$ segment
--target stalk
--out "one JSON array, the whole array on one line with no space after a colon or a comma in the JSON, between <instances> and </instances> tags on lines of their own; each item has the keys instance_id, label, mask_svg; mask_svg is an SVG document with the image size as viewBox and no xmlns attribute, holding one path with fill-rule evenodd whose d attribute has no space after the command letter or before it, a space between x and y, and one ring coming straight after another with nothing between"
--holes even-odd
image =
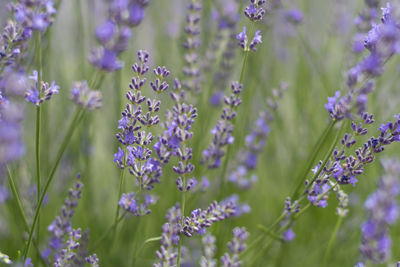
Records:
<instances>
[{"instance_id":1,"label":"stalk","mask_svg":"<svg viewBox=\"0 0 400 267\"><path fill-rule=\"evenodd\" d=\"M181 225L183 226L185 210L186 198L186 191L184 191L182 192L181 209ZM183 236L180 237L178 244L178 251L177 262L177 266L180 266L181 250L182 242L182 238ZM183 178L183 184L186 185L186 175L184 175Z\"/></svg>"},{"instance_id":2,"label":"stalk","mask_svg":"<svg viewBox=\"0 0 400 267\"><path fill-rule=\"evenodd\" d=\"M329 259L334 243L339 229L343 221L343 216L338 216L338 220L337 221L334 229L332 233L329 241L328 246L325 253L322 266L324 267L327 266L327 263Z\"/></svg>"},{"instance_id":3,"label":"stalk","mask_svg":"<svg viewBox=\"0 0 400 267\"><path fill-rule=\"evenodd\" d=\"M37 190L37 194L36 205L38 205L40 197L41 185L41 178L40 155L40 143L41 121L41 109L40 105L36 107L36 127L35 146L36 168ZM36 49L37 57L38 79L37 84L39 92L39 97L40 97L42 78L42 62L41 39L41 34L38 30L36 34L37 40ZM40 219L38 222L37 235L37 239L39 238L40 224Z\"/></svg>"},{"instance_id":4,"label":"stalk","mask_svg":"<svg viewBox=\"0 0 400 267\"><path fill-rule=\"evenodd\" d=\"M48 189L53 179L55 173L63 155L69 142L70 141L75 129L76 129L84 114L84 110L79 107L76 111L74 116L68 128L67 133L57 153L56 160L48 178L36 208L33 222L29 232L29 236L27 244L25 249L24 256L25 260L29 254L29 250L32 240L33 236L33 232L37 223L41 207Z\"/></svg>"},{"instance_id":5,"label":"stalk","mask_svg":"<svg viewBox=\"0 0 400 267\"><path fill-rule=\"evenodd\" d=\"M299 181L294 192L291 197L291 199L295 199L298 197L298 193L300 189L304 183L304 181L302 178L306 177L308 173L311 169L314 163L317 156L321 150L321 149L333 127L335 125L337 121L331 121L320 136L317 142L314 147L310 157L308 163L301 173L302 174L295 179Z\"/></svg>"}]
</instances>

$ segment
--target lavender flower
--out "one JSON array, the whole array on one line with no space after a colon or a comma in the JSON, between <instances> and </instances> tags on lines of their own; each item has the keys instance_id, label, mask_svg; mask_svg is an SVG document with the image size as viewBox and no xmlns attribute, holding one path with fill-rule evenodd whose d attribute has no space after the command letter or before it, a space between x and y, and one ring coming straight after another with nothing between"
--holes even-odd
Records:
<instances>
[{"instance_id":1,"label":"lavender flower","mask_svg":"<svg viewBox=\"0 0 400 267\"><path fill-rule=\"evenodd\" d=\"M287 89L287 85L285 83L281 83L278 89L272 89L273 97L266 100L269 107L259 114L259 116L254 125L250 134L245 137L245 147L237 153L236 159L232 165L236 166L229 176L229 181L235 184L238 188L245 189L249 189L257 180L256 174L250 175L250 172L256 168L258 156L263 150L265 146L267 138L270 132L269 123L273 118L268 109L277 109L278 105L277 101L283 96L283 92Z\"/></svg>"},{"instance_id":2,"label":"lavender flower","mask_svg":"<svg viewBox=\"0 0 400 267\"><path fill-rule=\"evenodd\" d=\"M296 234L293 231L291 227L290 229L289 229L283 233L283 237L286 242L290 242L291 241L295 238Z\"/></svg>"},{"instance_id":3,"label":"lavender flower","mask_svg":"<svg viewBox=\"0 0 400 267\"><path fill-rule=\"evenodd\" d=\"M175 79L174 88L175 92L172 92L170 95L175 104L172 110L167 110L166 115L166 121L162 125L164 129L164 133L158 137L158 142L154 145L154 149L158 157L163 164L168 163L171 156L176 156L179 161L177 165L173 166L173 171L179 175L176 181L177 186L180 191L190 191L196 186L197 180L193 177L188 179L188 176L194 171L194 166L190 161L192 158L192 148L187 145L187 142L191 140L194 133L190 131L197 115L197 109L194 107L183 102L184 98L184 91L181 90L181 85L179 80Z\"/></svg>"},{"instance_id":4,"label":"lavender flower","mask_svg":"<svg viewBox=\"0 0 400 267\"><path fill-rule=\"evenodd\" d=\"M80 175L78 175L77 180L72 188L69 190L69 194L64 203L61 214L55 218L55 220L48 226L48 231L52 233L52 237L49 239L49 243L48 247L42 253L43 258L47 259L48 262L51 262L52 257L56 262L62 253L64 239L72 231L72 227L71 220L75 213L75 210L81 197L83 185L80 181Z\"/></svg>"},{"instance_id":5,"label":"lavender flower","mask_svg":"<svg viewBox=\"0 0 400 267\"><path fill-rule=\"evenodd\" d=\"M360 247L360 251L362 255L363 261L370 260L377 264L383 263L390 258L391 240L388 231L388 226L395 223L399 214L399 208L396 199L400 193L400 185L398 177L400 173L400 162L392 159L388 159L381 161L384 167L385 173L379 182L378 190L369 196L364 205L368 213L368 220L361 225L362 237L362 243Z\"/></svg>"},{"instance_id":6,"label":"lavender flower","mask_svg":"<svg viewBox=\"0 0 400 267\"><path fill-rule=\"evenodd\" d=\"M285 16L288 21L296 25L302 23L304 17L302 12L299 10L295 8L291 8L285 12Z\"/></svg>"},{"instance_id":7,"label":"lavender flower","mask_svg":"<svg viewBox=\"0 0 400 267\"><path fill-rule=\"evenodd\" d=\"M198 65L199 57L197 53L200 43L198 36L200 33L199 22L200 24L200 17L201 5L196 0L192 0L188 6L188 13L186 17L186 22L187 24L185 28L186 38L185 42L183 43L183 47L188 51L184 54L184 58L186 65L183 69L183 74L185 75L186 79L182 81L183 87L189 91L199 92L200 88L200 69Z\"/></svg>"},{"instance_id":8,"label":"lavender flower","mask_svg":"<svg viewBox=\"0 0 400 267\"><path fill-rule=\"evenodd\" d=\"M232 255L227 254L226 252L221 258L221 263L223 267L228 267L233 266L238 267L242 266L242 262L239 259L239 254L245 250L246 248L246 244L244 243L250 234L247 232L245 227L241 228L237 227L233 229L233 237L232 241L228 242L228 247Z\"/></svg>"},{"instance_id":9,"label":"lavender flower","mask_svg":"<svg viewBox=\"0 0 400 267\"><path fill-rule=\"evenodd\" d=\"M358 89L355 87L363 80L375 78L383 74L384 69L384 65L393 55L398 53L398 48L400 44L400 30L399 23L400 19L396 13L394 8L388 3L386 8L382 8L382 23L373 26L364 40L364 44L369 54L365 57L356 65L348 71L347 85L349 89L348 93L339 99L337 94L334 98L328 98L327 110L333 120L340 120L346 117L351 117L353 109L357 109L359 114L366 111L367 95L373 91L374 85L372 81L367 82Z\"/></svg>"},{"instance_id":10,"label":"lavender flower","mask_svg":"<svg viewBox=\"0 0 400 267\"><path fill-rule=\"evenodd\" d=\"M214 258L216 250L215 242L216 240L214 236L210 234L206 234L202 239L203 255L200 259L200 266L203 267L215 267L217 266L217 262Z\"/></svg>"},{"instance_id":11,"label":"lavender flower","mask_svg":"<svg viewBox=\"0 0 400 267\"><path fill-rule=\"evenodd\" d=\"M357 28L357 32L353 39L353 52L357 54L363 52L364 48L364 38L366 33L371 29L371 25L376 25L379 14L378 10L380 1L374 1L364 0L365 5L360 13L356 18L354 22Z\"/></svg>"},{"instance_id":12,"label":"lavender flower","mask_svg":"<svg viewBox=\"0 0 400 267\"><path fill-rule=\"evenodd\" d=\"M225 154L224 147L228 145L233 143L234 139L232 135L233 127L232 121L236 116L236 111L237 107L241 104L240 94L242 90L242 85L237 82L233 82L231 86L232 92L231 97L225 97L224 101L226 106L223 110L221 115L221 119L217 123L214 128L211 132L213 136L212 142L207 149L203 151L203 156L201 162L203 164L207 164L209 168L218 168L221 163L221 159Z\"/></svg>"},{"instance_id":13,"label":"lavender flower","mask_svg":"<svg viewBox=\"0 0 400 267\"><path fill-rule=\"evenodd\" d=\"M91 90L88 86L86 81L81 81L83 82L75 82L72 87L71 90L71 99L74 103L83 108L90 110L98 109L101 108L102 104L102 95L100 91Z\"/></svg>"},{"instance_id":14,"label":"lavender flower","mask_svg":"<svg viewBox=\"0 0 400 267\"><path fill-rule=\"evenodd\" d=\"M196 209L192 211L190 216L184 218L181 233L189 237L190 237L195 233L202 234L206 232L206 228L210 227L213 223L226 219L234 215L236 211L237 207L233 201L229 201L225 203L219 203L215 201L208 206L207 210Z\"/></svg>"},{"instance_id":15,"label":"lavender flower","mask_svg":"<svg viewBox=\"0 0 400 267\"><path fill-rule=\"evenodd\" d=\"M32 76L29 76L29 79L33 80L35 83L26 93L25 97L26 101L30 102L34 105L35 105L39 107L42 102L43 104L43 102L51 99L52 95L57 94L58 94L59 86L55 84L54 80L50 86L47 82L40 81L40 86L39 88L38 73L35 69Z\"/></svg>"},{"instance_id":16,"label":"lavender flower","mask_svg":"<svg viewBox=\"0 0 400 267\"><path fill-rule=\"evenodd\" d=\"M262 6L267 2L264 0L250 0L250 2L251 4L245 8L244 13L247 18L251 21L254 22L262 20L263 16L265 13L265 11L263 7Z\"/></svg>"},{"instance_id":17,"label":"lavender flower","mask_svg":"<svg viewBox=\"0 0 400 267\"><path fill-rule=\"evenodd\" d=\"M14 21L9 20L6 25L0 37L0 75L3 71L5 66L8 66L16 69L20 62L25 56L24 51L27 51L28 41L31 36L30 32L26 30L19 24Z\"/></svg>"},{"instance_id":18,"label":"lavender flower","mask_svg":"<svg viewBox=\"0 0 400 267\"><path fill-rule=\"evenodd\" d=\"M108 72L112 72L122 68L123 62L118 59L119 55L128 48L130 38L132 34L130 29L140 24L144 17L145 13L144 9L148 4L150 0L130 0L124 1L116 0L112 0L109 5L108 16L107 20L95 29L95 35L100 45L92 50L89 60L95 67Z\"/></svg>"},{"instance_id":19,"label":"lavender flower","mask_svg":"<svg viewBox=\"0 0 400 267\"><path fill-rule=\"evenodd\" d=\"M53 21L53 17L56 13L56 9L54 7L54 2L50 0L21 0L16 3L11 5L14 15L15 19L18 23L24 27L24 31L28 32L35 31L45 32L50 25L51 25Z\"/></svg>"},{"instance_id":20,"label":"lavender flower","mask_svg":"<svg viewBox=\"0 0 400 267\"><path fill-rule=\"evenodd\" d=\"M149 59L149 53L141 50L137 53L140 64L136 63L132 66L132 70L136 75L129 86L131 90L127 92L126 96L128 103L125 109L122 113L122 118L119 122L119 127L122 131L116 135L117 140L122 144L123 149L119 148L118 152L114 156L114 162L122 169L128 167L130 174L134 176L140 192L142 189L151 190L161 177L162 165L158 159L152 156L152 152L150 146L154 138L151 132L147 132L143 129L155 126L159 123L159 118L157 114L159 112L161 101L148 98L143 95L141 91L147 80L145 76L149 69L147 63ZM124 209L138 216L150 213L147 206L154 203L155 198L149 195L144 196L140 194L129 193L123 196L119 203ZM157 67L153 72L156 77L155 81L150 83L152 89L158 94L167 90L169 86L164 80L169 74L169 71L164 67ZM145 114L143 106L145 102L148 111ZM138 204L139 198L144 198L143 204Z\"/></svg>"},{"instance_id":21,"label":"lavender flower","mask_svg":"<svg viewBox=\"0 0 400 267\"><path fill-rule=\"evenodd\" d=\"M253 23L262 20L263 16L265 12L264 8L262 7L265 3L267 1L263 0L250 0L250 5L246 7L244 13L247 18ZM254 36L250 43L248 43L248 38L246 32L246 27L243 27L243 31L236 36L237 40L238 40L238 44L243 50L247 52L251 50L252 51L256 51L257 45L262 42L262 37L259 30L256 31Z\"/></svg>"},{"instance_id":22,"label":"lavender flower","mask_svg":"<svg viewBox=\"0 0 400 267\"><path fill-rule=\"evenodd\" d=\"M367 129L363 128L363 124L372 124L374 121L372 116L365 113L361 115L362 124L352 123L352 127L353 133L349 134L345 134L342 140L342 148L336 148L333 152L331 157L325 165L316 168L316 175L312 182L306 182L306 193L310 202L315 205L321 207L326 207L327 203L327 194L331 189L338 194L338 199L342 198L343 202L339 204L347 206L347 196L343 196L340 189L340 185L352 184L354 187L358 181L357 176L361 175L364 171L364 167L374 161L375 155L383 151L385 147L394 142L399 142L400 125L400 115L395 116L396 120L394 123L390 122L383 124L378 129L381 133L378 138L372 137L362 146L355 150L355 155L346 155L344 148L348 148L356 145L356 140L352 138L354 136L367 134ZM346 212L339 210L339 212L344 212L344 216Z\"/></svg>"},{"instance_id":23,"label":"lavender flower","mask_svg":"<svg viewBox=\"0 0 400 267\"><path fill-rule=\"evenodd\" d=\"M168 212L166 216L167 223L162 226L162 232L161 247L159 251L156 251L156 254L160 262L153 265L154 267L171 266L176 266L176 261L178 254L177 247L180 237L179 235L180 231L180 227L181 213L179 204L174 205Z\"/></svg>"},{"instance_id":24,"label":"lavender flower","mask_svg":"<svg viewBox=\"0 0 400 267\"><path fill-rule=\"evenodd\" d=\"M60 253L60 256L55 259L54 265L55 267L74 266L82 266L86 263L79 258L79 251L83 248L80 242L83 236L80 229L72 229L69 233L69 237L63 246L63 248ZM85 261L93 266L98 266L98 260L96 254L89 256L84 259Z\"/></svg>"}]
</instances>

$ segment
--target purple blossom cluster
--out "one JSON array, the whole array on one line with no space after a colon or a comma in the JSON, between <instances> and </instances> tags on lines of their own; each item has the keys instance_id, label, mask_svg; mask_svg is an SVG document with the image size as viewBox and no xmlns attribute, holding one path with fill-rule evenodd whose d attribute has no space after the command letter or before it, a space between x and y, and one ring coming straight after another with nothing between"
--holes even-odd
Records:
<instances>
[{"instance_id":1,"label":"purple blossom cluster","mask_svg":"<svg viewBox=\"0 0 400 267\"><path fill-rule=\"evenodd\" d=\"M173 167L173 171L179 175L176 181L177 186L180 191L190 191L197 185L197 181L194 177L187 179L194 169L194 165L190 161L192 158L192 149L187 143L192 139L193 133L191 129L197 115L197 110L193 105L188 105L184 102L184 91L181 90L181 85L179 80L175 79L174 88L174 92L171 92L170 95L174 103L172 110L167 110L166 115L166 121L161 125L164 129L164 133L158 137L158 142L154 145L154 149L158 157L162 163L168 163L171 156L177 157L179 161L177 165Z\"/></svg>"},{"instance_id":2,"label":"purple blossom cluster","mask_svg":"<svg viewBox=\"0 0 400 267\"><path fill-rule=\"evenodd\" d=\"M235 184L239 189L248 189L257 181L257 177L254 173L249 177L251 171L255 169L257 165L258 157L262 152L264 148L270 131L269 124L273 119L270 110L276 110L278 107L278 102L282 97L284 92L288 86L286 83L281 83L278 89L273 89L272 92L273 97L267 99L268 108L261 112L260 113L252 128L251 132L245 138L245 147L237 153L236 159L232 165L236 166L233 171L229 174L229 181Z\"/></svg>"},{"instance_id":3,"label":"purple blossom cluster","mask_svg":"<svg viewBox=\"0 0 400 267\"><path fill-rule=\"evenodd\" d=\"M235 58L236 38L237 26L239 18L238 9L237 5L233 1L229 2L223 1L225 2L220 4L220 10L216 11L217 26L217 30L214 42L210 46L206 53L206 57L203 69L210 72L214 70L215 72L213 80L216 89L209 99L210 104L214 106L219 106L222 104L224 96L224 92L231 78L235 64L234 60ZM211 67L213 63L218 64L218 69L212 69ZM219 64L217 61L219 54Z\"/></svg>"},{"instance_id":4,"label":"purple blossom cluster","mask_svg":"<svg viewBox=\"0 0 400 267\"><path fill-rule=\"evenodd\" d=\"M34 85L29 89L27 91L25 95L25 99L29 102L38 107L45 101L50 100L51 98L54 94L58 94L59 86L55 84L54 80L50 86L47 82L39 81L38 80L38 72L35 70L32 75L28 78L34 81Z\"/></svg>"},{"instance_id":5,"label":"purple blossom cluster","mask_svg":"<svg viewBox=\"0 0 400 267\"><path fill-rule=\"evenodd\" d=\"M200 259L200 267L215 267L217 266L217 262L214 258L216 250L216 246L215 245L216 239L213 235L209 234L207 234L202 237L202 242L203 254L201 258Z\"/></svg>"},{"instance_id":6,"label":"purple blossom cluster","mask_svg":"<svg viewBox=\"0 0 400 267\"><path fill-rule=\"evenodd\" d=\"M311 182L306 181L306 193L309 201L316 206L323 207L327 207L327 193L332 189L337 192L339 192L340 185L352 184L354 186L358 181L356 177L363 173L365 166L373 162L377 154L384 151L385 147L395 142L400 142L400 115L395 116L396 122L389 122L381 125L378 129L380 133L379 137L371 137L360 147L355 150L355 155L347 155L346 150L354 146L357 141L352 137L366 135L368 131L364 126L374 123L373 116L366 113L361 115L361 121L357 124L352 122L352 133L346 133L341 141L342 147L340 148L336 147L327 163L323 166L322 161L312 170L315 174ZM339 200L342 197L338 196Z\"/></svg>"},{"instance_id":7,"label":"purple blossom cluster","mask_svg":"<svg viewBox=\"0 0 400 267\"><path fill-rule=\"evenodd\" d=\"M152 151L150 146L154 138L151 132L145 132L159 123L159 118L157 114L160 109L161 101L147 97L142 94L142 90L147 80L145 76L149 69L148 63L149 57L149 52L140 50L138 53L139 65L137 62L131 67L136 76L131 79L130 89L126 95L128 102L122 114L118 128L122 130L115 136L123 148L119 147L117 152L114 156L114 162L122 169L129 168L129 173L135 177L139 193L142 189L149 190L153 189L155 183L159 183L162 171L162 166L161 161L152 156ZM124 209L138 216L150 213L148 205L154 203L155 198L149 195L144 196L140 194L130 193L123 195L119 203ZM169 75L169 71L164 67L158 67L153 70L156 79L150 83L152 90L158 94L167 90L170 86L163 80ZM139 204L139 198L144 198L143 204ZM143 109L147 107L147 112Z\"/></svg>"},{"instance_id":8,"label":"purple blossom cluster","mask_svg":"<svg viewBox=\"0 0 400 267\"><path fill-rule=\"evenodd\" d=\"M381 76L384 70L384 64L395 54L399 53L400 39L400 17L388 2L386 8L382 8L382 14L381 23L372 25L372 28L364 39L364 47L368 50L369 54L365 57L357 64L348 71L347 84L349 90L347 94L340 98L340 92L336 92L334 97L329 97L328 102L325 107L333 120L340 120L346 117L351 117L354 110L360 114L366 110L367 99L367 95L372 92L374 88L374 83L370 79ZM364 80L370 80L367 82L362 84ZM361 83L361 86L357 89L355 88Z\"/></svg>"},{"instance_id":9,"label":"purple blossom cluster","mask_svg":"<svg viewBox=\"0 0 400 267\"><path fill-rule=\"evenodd\" d=\"M72 231L72 224L71 220L75 213L75 210L78 204L79 199L81 198L83 185L80 180L80 175L78 175L77 180L72 188L69 189L68 196L65 200L64 204L61 209L62 211L48 227L48 230L52 235L49 240L49 244L47 248L42 252L42 257L49 262L57 262L60 258L62 253L63 245L65 239Z\"/></svg>"},{"instance_id":10,"label":"purple blossom cluster","mask_svg":"<svg viewBox=\"0 0 400 267\"><path fill-rule=\"evenodd\" d=\"M364 39L367 32L368 33L371 28L371 25L375 25L378 19L379 15L378 9L380 5L380 1L376 1L364 0L365 5L357 17L356 17L354 22L357 28L357 32L353 38L353 42L352 49L354 53L358 54L363 52L365 48L365 43Z\"/></svg>"},{"instance_id":11,"label":"purple blossom cluster","mask_svg":"<svg viewBox=\"0 0 400 267\"><path fill-rule=\"evenodd\" d=\"M201 235L205 233L207 228L209 228L212 224L226 219L234 215L235 215L237 207L235 202L229 201L219 203L215 201L210 204L206 210L198 209L192 211L190 216L184 217L181 233L189 237L196 233Z\"/></svg>"},{"instance_id":12,"label":"purple blossom cluster","mask_svg":"<svg viewBox=\"0 0 400 267\"><path fill-rule=\"evenodd\" d=\"M232 82L231 87L232 93L229 97L225 97L224 100L225 106L220 117L220 119L210 133L213 135L212 141L208 148L203 151L203 156L201 162L202 164L206 164L210 168L218 168L221 164L221 159L225 154L224 147L234 142L234 138L232 135L233 127L232 120L234 120L237 114L237 107L241 104L241 100L240 95L242 91L242 85L237 82Z\"/></svg>"},{"instance_id":13,"label":"purple blossom cluster","mask_svg":"<svg viewBox=\"0 0 400 267\"><path fill-rule=\"evenodd\" d=\"M185 30L186 36L183 46L186 50L186 52L184 55L184 59L186 64L183 69L183 73L186 78L182 80L182 84L185 89L189 91L196 92L200 92L201 74L199 63L198 65L200 59L197 51L200 45L200 41L198 37L200 33L200 26L199 28L200 20L201 4L196 0L191 0L188 6L188 13L186 17L186 25L184 29Z\"/></svg>"},{"instance_id":14,"label":"purple blossom cluster","mask_svg":"<svg viewBox=\"0 0 400 267\"><path fill-rule=\"evenodd\" d=\"M25 52L27 50L28 42L26 42L30 39L31 35L29 31L25 31L23 27L19 24L13 20L9 20L4 28L3 32L0 36L0 75L6 66L14 68L18 66L22 58L24 58Z\"/></svg>"},{"instance_id":15,"label":"purple blossom cluster","mask_svg":"<svg viewBox=\"0 0 400 267\"><path fill-rule=\"evenodd\" d=\"M69 233L68 239L66 241L62 249L59 256L55 261L53 267L76 266L83 266L87 263L94 267L98 267L98 259L96 254L91 255L84 258L79 257L81 256L79 252L82 248L81 240L85 234L81 234L81 229L72 229Z\"/></svg>"},{"instance_id":16,"label":"purple blossom cluster","mask_svg":"<svg viewBox=\"0 0 400 267\"><path fill-rule=\"evenodd\" d=\"M11 4L11 8L14 13L15 20L22 26L23 26L25 34L31 35L32 31L36 31L45 32L50 25L51 25L53 21L53 17L57 12L54 6L54 2L50 0L22 0L15 3Z\"/></svg>"},{"instance_id":17,"label":"purple blossom cluster","mask_svg":"<svg viewBox=\"0 0 400 267\"><path fill-rule=\"evenodd\" d=\"M242 266L242 262L239 259L239 254L243 252L246 248L246 244L244 243L247 239L249 235L249 233L247 232L245 227L239 228L241 227L237 227L233 229L233 238L227 245L232 255L227 254L226 252L221 258L221 262L223 267L228 267L233 266L238 267Z\"/></svg>"},{"instance_id":18,"label":"purple blossom cluster","mask_svg":"<svg viewBox=\"0 0 400 267\"><path fill-rule=\"evenodd\" d=\"M180 227L181 215L180 206L181 205L177 204L171 208L170 208L166 216L166 223L162 227L161 246L159 251L156 251L157 258L161 261L153 265L154 267L171 266L176 266L176 259L178 255L177 246L180 238L179 233L180 235Z\"/></svg>"},{"instance_id":19,"label":"purple blossom cluster","mask_svg":"<svg viewBox=\"0 0 400 267\"><path fill-rule=\"evenodd\" d=\"M257 164L257 160L259 155L263 150L265 146L268 135L270 131L269 124L272 118L268 110L261 112L254 125L250 134L245 137L245 146L243 150L238 152L237 156L238 160L238 164L234 171L231 172L229 176L229 181L235 184L238 188L245 189L249 189L253 183L257 181L257 176L254 174L248 177L249 173L256 168Z\"/></svg>"},{"instance_id":20,"label":"purple blossom cluster","mask_svg":"<svg viewBox=\"0 0 400 267\"><path fill-rule=\"evenodd\" d=\"M399 181L400 167L400 163L398 160L390 159L386 159L382 161L385 173L379 181L378 189L368 197L364 204L364 206L368 214L368 219L361 225L362 239L362 243L360 247L363 262L369 260L376 264L380 264L385 262L390 258L391 252L391 239L388 231L389 226L394 224L397 221L399 213L399 209L397 199L400 193L400 185Z\"/></svg>"},{"instance_id":21,"label":"purple blossom cluster","mask_svg":"<svg viewBox=\"0 0 400 267\"><path fill-rule=\"evenodd\" d=\"M263 5L267 2L264 0L250 0L250 5L246 7L244 13L247 18L253 23L257 22L262 20L265 13L265 8L264 10ZM246 27L243 27L243 31L236 36L236 37L238 41L238 45L245 51L256 51L257 47L262 41L261 31L259 30L256 31L250 43L248 41L248 37L246 33Z\"/></svg>"},{"instance_id":22,"label":"purple blossom cluster","mask_svg":"<svg viewBox=\"0 0 400 267\"><path fill-rule=\"evenodd\" d=\"M71 89L71 100L76 104L81 107L85 109L92 110L101 108L102 104L102 95L100 91L94 90L90 90L90 89L86 81L79 81L74 83Z\"/></svg>"},{"instance_id":23,"label":"purple blossom cluster","mask_svg":"<svg viewBox=\"0 0 400 267\"><path fill-rule=\"evenodd\" d=\"M150 0L112 0L109 5L108 16L107 20L95 29L95 35L100 45L92 50L89 60L94 66L104 71L111 72L122 68L123 64L118 58L119 55L128 48L130 39L132 34L130 29L140 24L144 17L145 13L145 8L148 4Z\"/></svg>"}]
</instances>

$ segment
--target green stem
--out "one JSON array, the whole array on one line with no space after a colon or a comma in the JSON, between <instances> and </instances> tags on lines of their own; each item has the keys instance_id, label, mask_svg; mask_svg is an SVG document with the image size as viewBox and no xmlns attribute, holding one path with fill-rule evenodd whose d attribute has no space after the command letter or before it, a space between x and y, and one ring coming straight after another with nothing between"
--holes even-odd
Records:
<instances>
[{"instance_id":1,"label":"green stem","mask_svg":"<svg viewBox=\"0 0 400 267\"><path fill-rule=\"evenodd\" d=\"M322 266L324 267L327 266L327 263L329 259L334 243L339 229L343 221L343 216L338 216L338 220L337 220L336 224L329 241L328 246L325 253Z\"/></svg>"},{"instance_id":2,"label":"green stem","mask_svg":"<svg viewBox=\"0 0 400 267\"><path fill-rule=\"evenodd\" d=\"M8 166L6 166L9 177L9 184L12 192L17 203L18 209L19 212L21 217L23 220L24 226L26 231L29 232L29 225L25 215L25 213L23 209L22 203L19 197L12 174Z\"/></svg>"},{"instance_id":3,"label":"green stem","mask_svg":"<svg viewBox=\"0 0 400 267\"><path fill-rule=\"evenodd\" d=\"M40 211L42 205L46 194L49 187L51 183L58 166L65 151L74 132L74 131L81 120L84 114L84 110L79 107L76 111L74 116L68 128L67 132L61 145L58 151L54 165L47 180L43 191L40 197L38 204L36 208L33 222L29 232L29 236L28 240L24 254L24 258L26 259L28 255L33 236L33 232L37 224Z\"/></svg>"},{"instance_id":4,"label":"green stem","mask_svg":"<svg viewBox=\"0 0 400 267\"><path fill-rule=\"evenodd\" d=\"M18 210L19 214L23 221L24 227L26 232L29 232L29 226L20 198L16 188L12 173L8 166L6 166L9 178L9 184L14 197L17 203ZM42 257L40 252L36 244L35 240L32 241L36 251L36 253L43 265L46 265L46 263Z\"/></svg>"},{"instance_id":5,"label":"green stem","mask_svg":"<svg viewBox=\"0 0 400 267\"><path fill-rule=\"evenodd\" d=\"M320 136L315 146L314 147L310 157L308 163L301 173L302 174L295 179L299 181L293 194L292 195L291 199L296 199L298 196L299 191L304 184L304 180L303 178L307 176L308 172L310 171L312 167L315 162L315 160L327 138L333 127L336 123L338 121L332 120L328 125Z\"/></svg>"},{"instance_id":6,"label":"green stem","mask_svg":"<svg viewBox=\"0 0 400 267\"><path fill-rule=\"evenodd\" d=\"M119 193L118 192L117 207L115 217L114 223L117 223L120 209L120 205L118 203L120 198L122 194L124 180L125 168L124 166L124 169L121 170L120 176ZM115 227L114 237L115 236L117 231L116 232L117 227Z\"/></svg>"},{"instance_id":7,"label":"green stem","mask_svg":"<svg viewBox=\"0 0 400 267\"><path fill-rule=\"evenodd\" d=\"M41 121L41 108L39 104L36 111L36 127L35 150L36 162L37 194L36 205L38 205L40 197L41 185L41 178L40 155L40 143ZM39 98L41 95L42 71L42 55L41 34L38 30L36 34L37 39L36 48L37 58L38 78L37 85L39 92ZM37 239L39 238L40 220L38 222L37 235Z\"/></svg>"},{"instance_id":8,"label":"green stem","mask_svg":"<svg viewBox=\"0 0 400 267\"><path fill-rule=\"evenodd\" d=\"M184 191L182 193L182 197L181 218L181 224L183 227L184 215L185 213L186 191ZM180 265L181 253L182 242L183 236L181 236L180 240L179 238L178 248L177 265L177 267L181 266ZM183 180L184 178L183 184L186 185L186 177L184 176ZM183 189L185 190L185 188Z\"/></svg>"}]
</instances>

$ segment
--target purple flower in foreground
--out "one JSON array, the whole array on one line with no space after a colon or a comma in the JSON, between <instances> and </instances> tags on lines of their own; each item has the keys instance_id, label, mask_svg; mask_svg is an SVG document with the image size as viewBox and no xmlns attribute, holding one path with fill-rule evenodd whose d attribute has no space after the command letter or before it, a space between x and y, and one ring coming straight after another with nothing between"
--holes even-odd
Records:
<instances>
[{"instance_id":1,"label":"purple flower in foreground","mask_svg":"<svg viewBox=\"0 0 400 267\"><path fill-rule=\"evenodd\" d=\"M33 80L36 83L26 92L25 97L26 101L30 102L35 105L38 106L45 101L51 99L52 95L57 94L58 94L59 86L55 84L54 80L51 85L42 81L38 81L38 73L35 69L32 76L29 76L29 79Z\"/></svg>"}]
</instances>

